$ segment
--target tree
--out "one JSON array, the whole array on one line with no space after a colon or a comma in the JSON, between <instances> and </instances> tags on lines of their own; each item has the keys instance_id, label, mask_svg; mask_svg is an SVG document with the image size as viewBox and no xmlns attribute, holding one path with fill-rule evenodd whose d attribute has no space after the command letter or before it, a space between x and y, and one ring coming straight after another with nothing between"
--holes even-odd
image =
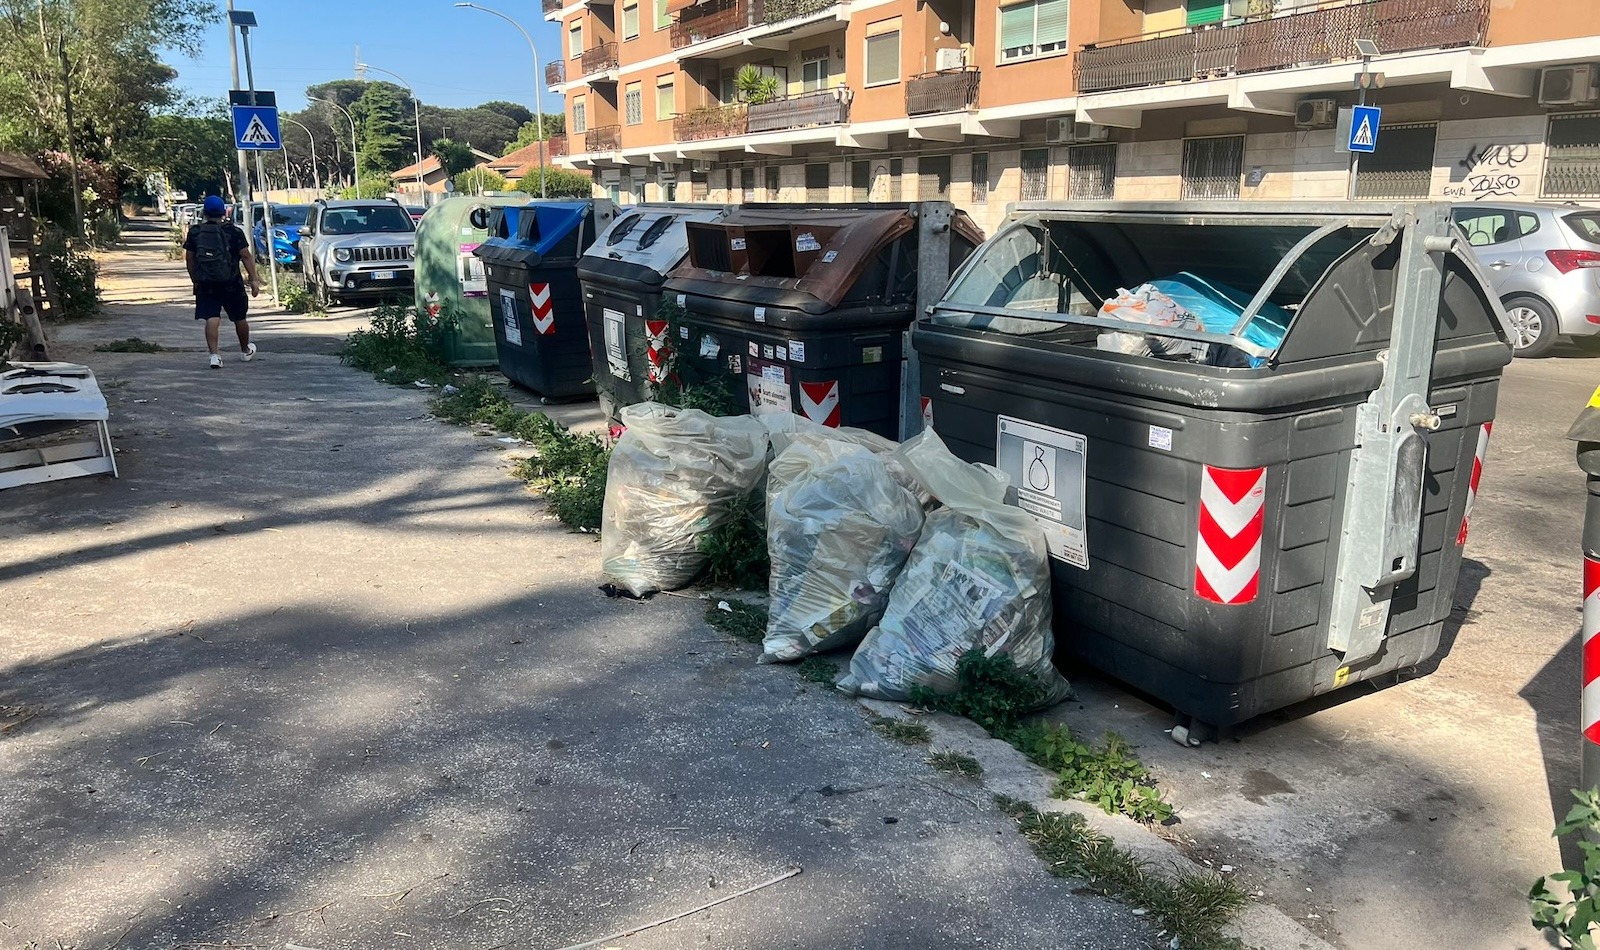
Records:
<instances>
[{"instance_id":1,"label":"tree","mask_svg":"<svg viewBox=\"0 0 1600 950\"><path fill-rule=\"evenodd\" d=\"M433 142L432 153L440 162L446 174L452 176L471 168L475 163L476 157L468 146L454 141L448 138L440 138Z\"/></svg>"},{"instance_id":2,"label":"tree","mask_svg":"<svg viewBox=\"0 0 1600 950\"><path fill-rule=\"evenodd\" d=\"M347 199L359 198L363 199L382 198L394 190L393 180L390 176L386 175L363 175L357 187L346 187L340 190L340 197Z\"/></svg>"},{"instance_id":3,"label":"tree","mask_svg":"<svg viewBox=\"0 0 1600 950\"><path fill-rule=\"evenodd\" d=\"M150 118L136 141L130 144L134 149L126 158L133 167L142 173L162 172L172 188L186 191L193 195L230 193L229 183L236 166L231 122L220 103L213 103L198 114L158 114Z\"/></svg>"},{"instance_id":4,"label":"tree","mask_svg":"<svg viewBox=\"0 0 1600 950\"><path fill-rule=\"evenodd\" d=\"M752 64L745 64L735 75L734 84L739 100L754 104L767 103L779 97L782 85L776 75Z\"/></svg>"},{"instance_id":5,"label":"tree","mask_svg":"<svg viewBox=\"0 0 1600 950\"><path fill-rule=\"evenodd\" d=\"M412 162L411 137L407 133L400 97L391 83L368 83L351 111L357 120L361 134L361 163L367 169L377 171L393 171Z\"/></svg>"},{"instance_id":6,"label":"tree","mask_svg":"<svg viewBox=\"0 0 1600 950\"><path fill-rule=\"evenodd\" d=\"M549 198L590 198L593 194L593 178L587 174L548 166L545 170L546 193ZM518 180L515 186L517 190L536 196L540 194L540 171L536 168Z\"/></svg>"},{"instance_id":7,"label":"tree","mask_svg":"<svg viewBox=\"0 0 1600 950\"><path fill-rule=\"evenodd\" d=\"M480 104L477 109L493 112L508 118L514 123L519 126L533 119L532 112L527 108L519 104L501 100L496 100Z\"/></svg>"},{"instance_id":8,"label":"tree","mask_svg":"<svg viewBox=\"0 0 1600 950\"><path fill-rule=\"evenodd\" d=\"M330 99L346 109L350 109L359 101L366 90L372 83L364 80L346 79L338 79L306 87L306 95L308 99Z\"/></svg>"},{"instance_id":9,"label":"tree","mask_svg":"<svg viewBox=\"0 0 1600 950\"><path fill-rule=\"evenodd\" d=\"M478 167L456 174L452 180L457 194L482 194L488 191L504 191L508 189L508 183L504 177L488 168Z\"/></svg>"},{"instance_id":10,"label":"tree","mask_svg":"<svg viewBox=\"0 0 1600 950\"><path fill-rule=\"evenodd\" d=\"M507 145L506 150L508 152L534 144L537 139L537 122L530 120L521 126L515 139ZM563 113L546 113L544 117L545 121L544 139L547 141L553 137L565 134L565 117Z\"/></svg>"}]
</instances>

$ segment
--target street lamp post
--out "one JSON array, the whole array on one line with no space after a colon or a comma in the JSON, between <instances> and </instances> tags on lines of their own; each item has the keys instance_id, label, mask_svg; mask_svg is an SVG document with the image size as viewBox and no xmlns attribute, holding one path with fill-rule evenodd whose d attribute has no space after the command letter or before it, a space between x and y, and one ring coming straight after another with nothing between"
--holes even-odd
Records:
<instances>
[{"instance_id":1,"label":"street lamp post","mask_svg":"<svg viewBox=\"0 0 1600 950\"><path fill-rule=\"evenodd\" d=\"M296 120L284 116L282 120L302 129L307 134L310 144L311 163L314 177L314 183L316 190L320 193L322 189L320 177L320 170L317 164L315 137L309 128Z\"/></svg>"},{"instance_id":2,"label":"street lamp post","mask_svg":"<svg viewBox=\"0 0 1600 950\"><path fill-rule=\"evenodd\" d=\"M420 103L415 88L401 76L389 70L363 63L357 63L357 70L373 70L393 77L406 87L413 100L415 110L417 179L419 195L421 201L422 193L426 191L421 165L423 159L420 120Z\"/></svg>"},{"instance_id":3,"label":"street lamp post","mask_svg":"<svg viewBox=\"0 0 1600 950\"><path fill-rule=\"evenodd\" d=\"M536 45L526 30L514 19L498 11L470 2L456 2L455 7L475 9L495 16L513 25L522 33L532 52L535 76L535 104L540 176L540 198L547 198L544 116L542 105L542 87L543 77Z\"/></svg>"},{"instance_id":4,"label":"street lamp post","mask_svg":"<svg viewBox=\"0 0 1600 950\"><path fill-rule=\"evenodd\" d=\"M359 190L359 154L356 127L353 117L350 112L331 99L315 98L311 100L331 105L348 119L350 126L352 138L353 188Z\"/></svg>"}]
</instances>

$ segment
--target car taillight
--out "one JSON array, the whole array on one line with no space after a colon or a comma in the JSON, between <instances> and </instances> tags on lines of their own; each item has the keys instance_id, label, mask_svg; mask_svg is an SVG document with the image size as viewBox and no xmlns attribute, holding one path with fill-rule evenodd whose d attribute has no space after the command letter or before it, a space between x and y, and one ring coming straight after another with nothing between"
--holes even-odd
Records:
<instances>
[{"instance_id":1,"label":"car taillight","mask_svg":"<svg viewBox=\"0 0 1600 950\"><path fill-rule=\"evenodd\" d=\"M1545 254L1552 264L1560 273L1565 274L1579 268L1600 268L1600 252L1584 250L1547 250Z\"/></svg>"}]
</instances>

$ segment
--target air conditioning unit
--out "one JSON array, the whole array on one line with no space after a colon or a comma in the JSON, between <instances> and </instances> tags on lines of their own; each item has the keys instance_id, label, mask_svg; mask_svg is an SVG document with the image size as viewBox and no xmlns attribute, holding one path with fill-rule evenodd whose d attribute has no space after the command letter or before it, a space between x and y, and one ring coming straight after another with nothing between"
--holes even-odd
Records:
<instances>
[{"instance_id":1,"label":"air conditioning unit","mask_svg":"<svg viewBox=\"0 0 1600 950\"><path fill-rule=\"evenodd\" d=\"M1052 118L1047 120L1046 137L1047 143L1056 145L1101 142L1108 140L1110 130L1107 126L1075 121L1070 118Z\"/></svg>"},{"instance_id":2,"label":"air conditioning unit","mask_svg":"<svg viewBox=\"0 0 1600 950\"><path fill-rule=\"evenodd\" d=\"M691 169L693 172L706 173L713 170L713 162L709 160L698 159L691 162Z\"/></svg>"},{"instance_id":3,"label":"air conditioning unit","mask_svg":"<svg viewBox=\"0 0 1600 950\"><path fill-rule=\"evenodd\" d=\"M965 51L961 48L942 48L937 50L936 57L936 71L958 70L965 67Z\"/></svg>"},{"instance_id":4,"label":"air conditioning unit","mask_svg":"<svg viewBox=\"0 0 1600 950\"><path fill-rule=\"evenodd\" d=\"M1600 77L1600 71L1594 63L1544 68L1541 72L1538 100L1540 106L1586 105L1600 100L1600 89L1596 86Z\"/></svg>"},{"instance_id":5,"label":"air conditioning unit","mask_svg":"<svg viewBox=\"0 0 1600 950\"><path fill-rule=\"evenodd\" d=\"M1329 98L1304 99L1296 105L1295 126L1300 129L1309 129L1330 128L1336 126L1338 109L1336 100Z\"/></svg>"},{"instance_id":6,"label":"air conditioning unit","mask_svg":"<svg viewBox=\"0 0 1600 950\"><path fill-rule=\"evenodd\" d=\"M1071 144L1074 140L1074 120L1066 118L1049 118L1046 124L1046 140L1048 144Z\"/></svg>"},{"instance_id":7,"label":"air conditioning unit","mask_svg":"<svg viewBox=\"0 0 1600 950\"><path fill-rule=\"evenodd\" d=\"M1081 122L1074 122L1073 127L1073 137L1076 142L1103 142L1109 139L1110 128L1107 126Z\"/></svg>"}]
</instances>

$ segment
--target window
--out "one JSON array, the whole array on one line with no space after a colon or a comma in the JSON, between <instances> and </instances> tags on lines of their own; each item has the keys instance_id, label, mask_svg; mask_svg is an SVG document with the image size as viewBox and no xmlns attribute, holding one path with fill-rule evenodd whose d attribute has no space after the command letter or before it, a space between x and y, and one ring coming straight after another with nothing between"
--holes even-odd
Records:
<instances>
[{"instance_id":1,"label":"window","mask_svg":"<svg viewBox=\"0 0 1600 950\"><path fill-rule=\"evenodd\" d=\"M987 203L989 188L989 152L979 152L972 155L970 177L972 189L972 203Z\"/></svg>"},{"instance_id":2,"label":"window","mask_svg":"<svg viewBox=\"0 0 1600 950\"><path fill-rule=\"evenodd\" d=\"M569 39L568 54L569 58L580 58L584 50L583 29L582 22L577 22L569 30Z\"/></svg>"},{"instance_id":3,"label":"window","mask_svg":"<svg viewBox=\"0 0 1600 950\"><path fill-rule=\"evenodd\" d=\"M871 163L867 161L856 161L851 164L851 200L857 202L866 202L870 200L871 188Z\"/></svg>"},{"instance_id":4,"label":"window","mask_svg":"<svg viewBox=\"0 0 1600 950\"><path fill-rule=\"evenodd\" d=\"M1069 181L1069 196L1073 199L1109 199L1114 198L1117 146L1113 144L1080 146L1070 148L1068 153Z\"/></svg>"},{"instance_id":5,"label":"window","mask_svg":"<svg viewBox=\"0 0 1600 950\"><path fill-rule=\"evenodd\" d=\"M900 19L896 17L873 24L869 24L865 50L865 82L868 86L898 82L900 77Z\"/></svg>"},{"instance_id":6,"label":"window","mask_svg":"<svg viewBox=\"0 0 1600 950\"><path fill-rule=\"evenodd\" d=\"M809 92L821 90L827 87L829 72L829 49L825 47L817 49L802 51L801 79L802 91Z\"/></svg>"},{"instance_id":7,"label":"window","mask_svg":"<svg viewBox=\"0 0 1600 950\"><path fill-rule=\"evenodd\" d=\"M580 98L573 101L572 110L572 124L574 133L583 133L587 131L586 107L586 99Z\"/></svg>"},{"instance_id":8,"label":"window","mask_svg":"<svg viewBox=\"0 0 1600 950\"><path fill-rule=\"evenodd\" d=\"M1224 136L1211 138L1187 139L1183 142L1181 183L1181 196L1185 199L1237 199L1240 193L1244 136Z\"/></svg>"},{"instance_id":9,"label":"window","mask_svg":"<svg viewBox=\"0 0 1600 950\"><path fill-rule=\"evenodd\" d=\"M751 168L743 168L739 170L740 180L741 200L745 202L755 201L755 170Z\"/></svg>"},{"instance_id":10,"label":"window","mask_svg":"<svg viewBox=\"0 0 1600 950\"><path fill-rule=\"evenodd\" d=\"M919 159L919 177L918 200L943 200L948 198L952 174L951 168L952 164L950 156L925 156Z\"/></svg>"},{"instance_id":11,"label":"window","mask_svg":"<svg viewBox=\"0 0 1600 950\"><path fill-rule=\"evenodd\" d=\"M1551 115L1549 125L1543 191L1544 197L1571 198L1600 196L1600 113Z\"/></svg>"},{"instance_id":12,"label":"window","mask_svg":"<svg viewBox=\"0 0 1600 950\"><path fill-rule=\"evenodd\" d=\"M709 187L708 172L690 171L690 185L691 201L707 201L709 197Z\"/></svg>"},{"instance_id":13,"label":"window","mask_svg":"<svg viewBox=\"0 0 1600 950\"><path fill-rule=\"evenodd\" d=\"M668 8L668 0L652 0L654 29L658 31L669 28L672 22Z\"/></svg>"},{"instance_id":14,"label":"window","mask_svg":"<svg viewBox=\"0 0 1600 950\"><path fill-rule=\"evenodd\" d=\"M1436 139L1437 125L1423 124L1384 126L1380 135L1381 145L1376 152L1360 155L1355 192L1357 198L1387 199L1406 198L1424 198L1430 195Z\"/></svg>"},{"instance_id":15,"label":"window","mask_svg":"<svg viewBox=\"0 0 1600 950\"><path fill-rule=\"evenodd\" d=\"M1029 149L1021 151L1021 182L1020 199L1024 201L1044 200L1048 198L1048 171L1049 149Z\"/></svg>"},{"instance_id":16,"label":"window","mask_svg":"<svg viewBox=\"0 0 1600 950\"><path fill-rule=\"evenodd\" d=\"M829 200L830 173L828 164L822 163L804 165L805 173L806 202L824 203Z\"/></svg>"},{"instance_id":17,"label":"window","mask_svg":"<svg viewBox=\"0 0 1600 950\"><path fill-rule=\"evenodd\" d=\"M780 194L781 174L778 166L767 166L764 170L764 181L767 201L780 201Z\"/></svg>"},{"instance_id":18,"label":"window","mask_svg":"<svg viewBox=\"0 0 1600 950\"><path fill-rule=\"evenodd\" d=\"M1186 0L1185 26L1196 26L1221 22L1224 18L1225 12L1225 0Z\"/></svg>"},{"instance_id":19,"label":"window","mask_svg":"<svg viewBox=\"0 0 1600 950\"><path fill-rule=\"evenodd\" d=\"M673 77L669 75L657 78L656 93L656 120L663 120L673 117L675 113L675 87Z\"/></svg>"},{"instance_id":20,"label":"window","mask_svg":"<svg viewBox=\"0 0 1600 950\"><path fill-rule=\"evenodd\" d=\"M889 177L888 188L888 201L897 202L902 200L903 159L890 159L888 173Z\"/></svg>"},{"instance_id":21,"label":"window","mask_svg":"<svg viewBox=\"0 0 1600 950\"><path fill-rule=\"evenodd\" d=\"M1069 16L1068 0L1024 0L1024 2L1002 7L1000 13L1000 41L1002 62L1017 60L1066 50Z\"/></svg>"},{"instance_id":22,"label":"window","mask_svg":"<svg viewBox=\"0 0 1600 950\"><path fill-rule=\"evenodd\" d=\"M627 84L624 94L624 101L625 125L640 125L643 121L642 96L642 83L637 82Z\"/></svg>"},{"instance_id":23,"label":"window","mask_svg":"<svg viewBox=\"0 0 1600 950\"><path fill-rule=\"evenodd\" d=\"M622 27L624 40L629 40L637 38L640 32L640 22L638 0L631 0L631 2L625 2L622 8Z\"/></svg>"},{"instance_id":24,"label":"window","mask_svg":"<svg viewBox=\"0 0 1600 950\"><path fill-rule=\"evenodd\" d=\"M1469 244L1475 247L1484 247L1509 242L1520 237L1513 212L1504 209L1483 207L1457 208L1453 213L1454 220L1466 233Z\"/></svg>"}]
</instances>

